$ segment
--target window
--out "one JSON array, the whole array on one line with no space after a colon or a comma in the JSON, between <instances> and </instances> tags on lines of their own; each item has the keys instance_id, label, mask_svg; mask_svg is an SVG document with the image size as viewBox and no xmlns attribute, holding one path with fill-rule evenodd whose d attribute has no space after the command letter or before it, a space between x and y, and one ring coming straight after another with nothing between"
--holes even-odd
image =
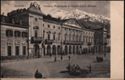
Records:
<instances>
[{"instance_id":1,"label":"window","mask_svg":"<svg viewBox=\"0 0 125 80\"><path fill-rule=\"evenodd\" d=\"M12 54L11 50L11 46L9 46L7 47L8 55L9 56L13 55Z\"/></svg>"},{"instance_id":2,"label":"window","mask_svg":"<svg viewBox=\"0 0 125 80\"><path fill-rule=\"evenodd\" d=\"M19 31L15 31L14 33L15 37L20 37L21 33Z\"/></svg>"},{"instance_id":3,"label":"window","mask_svg":"<svg viewBox=\"0 0 125 80\"><path fill-rule=\"evenodd\" d=\"M26 46L23 46L23 55L26 55Z\"/></svg>"},{"instance_id":4,"label":"window","mask_svg":"<svg viewBox=\"0 0 125 80\"><path fill-rule=\"evenodd\" d=\"M86 40L86 36L84 36L84 40L85 44L87 41Z\"/></svg>"},{"instance_id":5,"label":"window","mask_svg":"<svg viewBox=\"0 0 125 80\"><path fill-rule=\"evenodd\" d=\"M45 35L45 31L43 31L43 39Z\"/></svg>"},{"instance_id":6,"label":"window","mask_svg":"<svg viewBox=\"0 0 125 80\"><path fill-rule=\"evenodd\" d=\"M59 32L58 36L58 40L60 40L60 36L61 34Z\"/></svg>"},{"instance_id":7,"label":"window","mask_svg":"<svg viewBox=\"0 0 125 80\"><path fill-rule=\"evenodd\" d=\"M50 32L48 32L48 40L50 40Z\"/></svg>"},{"instance_id":8,"label":"window","mask_svg":"<svg viewBox=\"0 0 125 80\"><path fill-rule=\"evenodd\" d=\"M84 37L83 35L82 41L84 41Z\"/></svg>"},{"instance_id":9,"label":"window","mask_svg":"<svg viewBox=\"0 0 125 80\"><path fill-rule=\"evenodd\" d=\"M38 37L38 34L36 29L35 32L35 37Z\"/></svg>"},{"instance_id":10,"label":"window","mask_svg":"<svg viewBox=\"0 0 125 80\"><path fill-rule=\"evenodd\" d=\"M35 18L35 22L36 21L39 19Z\"/></svg>"},{"instance_id":11,"label":"window","mask_svg":"<svg viewBox=\"0 0 125 80\"><path fill-rule=\"evenodd\" d=\"M35 26L33 27L34 31L34 36L37 37L38 35L37 30L38 32L39 27L37 26Z\"/></svg>"},{"instance_id":12,"label":"window","mask_svg":"<svg viewBox=\"0 0 125 80\"><path fill-rule=\"evenodd\" d=\"M55 33L56 35L55 31L53 35L53 40L55 40Z\"/></svg>"},{"instance_id":13,"label":"window","mask_svg":"<svg viewBox=\"0 0 125 80\"><path fill-rule=\"evenodd\" d=\"M81 36L79 36L79 41L81 41Z\"/></svg>"},{"instance_id":14,"label":"window","mask_svg":"<svg viewBox=\"0 0 125 80\"><path fill-rule=\"evenodd\" d=\"M67 34L65 34L65 42L66 40Z\"/></svg>"},{"instance_id":15,"label":"window","mask_svg":"<svg viewBox=\"0 0 125 80\"><path fill-rule=\"evenodd\" d=\"M48 25L48 28L50 28L50 25Z\"/></svg>"},{"instance_id":16,"label":"window","mask_svg":"<svg viewBox=\"0 0 125 80\"><path fill-rule=\"evenodd\" d=\"M28 33L26 32L22 32L22 37L28 37Z\"/></svg>"},{"instance_id":17,"label":"window","mask_svg":"<svg viewBox=\"0 0 125 80\"><path fill-rule=\"evenodd\" d=\"M69 34L69 42L71 39L71 34Z\"/></svg>"},{"instance_id":18,"label":"window","mask_svg":"<svg viewBox=\"0 0 125 80\"><path fill-rule=\"evenodd\" d=\"M44 28L44 23L43 26Z\"/></svg>"},{"instance_id":19,"label":"window","mask_svg":"<svg viewBox=\"0 0 125 80\"><path fill-rule=\"evenodd\" d=\"M19 46L16 46L16 47L15 51L17 56L19 55Z\"/></svg>"},{"instance_id":20,"label":"window","mask_svg":"<svg viewBox=\"0 0 125 80\"><path fill-rule=\"evenodd\" d=\"M13 31L11 30L6 30L6 36L8 37L12 37L13 35Z\"/></svg>"},{"instance_id":21,"label":"window","mask_svg":"<svg viewBox=\"0 0 125 80\"><path fill-rule=\"evenodd\" d=\"M73 41L75 41L75 34L73 34Z\"/></svg>"},{"instance_id":22,"label":"window","mask_svg":"<svg viewBox=\"0 0 125 80\"><path fill-rule=\"evenodd\" d=\"M55 26L52 27L55 28Z\"/></svg>"},{"instance_id":23,"label":"window","mask_svg":"<svg viewBox=\"0 0 125 80\"><path fill-rule=\"evenodd\" d=\"M38 26L34 26L33 28L34 30L38 30L40 28Z\"/></svg>"}]
</instances>

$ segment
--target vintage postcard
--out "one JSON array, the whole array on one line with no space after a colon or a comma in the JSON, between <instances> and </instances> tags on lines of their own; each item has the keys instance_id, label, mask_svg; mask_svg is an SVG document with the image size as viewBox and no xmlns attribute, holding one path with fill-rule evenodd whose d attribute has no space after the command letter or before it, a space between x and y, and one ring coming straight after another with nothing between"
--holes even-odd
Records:
<instances>
[{"instance_id":1,"label":"vintage postcard","mask_svg":"<svg viewBox=\"0 0 125 80\"><path fill-rule=\"evenodd\" d=\"M33 79L59 79L57 78L64 79L80 79L95 78L104 80L111 79L124 79L120 77L113 78L113 73L113 69L117 69L114 64L119 65L120 69L119 72L114 72L114 73L118 74L122 76L121 72L123 71L123 65L122 60L119 64L114 62L117 58L117 62L123 59L123 57L118 57L119 55L123 55L121 50L114 50L117 48L112 48L116 46L112 44L117 44L118 42L122 42L123 36L118 33L120 30L119 28L123 29L122 25L117 29L113 25L112 20L114 18L113 20L118 20L117 16L113 16L112 10L113 11L120 12L116 10L111 6L116 4L116 9L120 10L120 6L122 6L122 1L111 3L114 1L62 1L64 0L58 1L43 1L37 0L31 1L25 0L19 1L15 0L11 1L7 1L1 0L1 31L0 30L1 37L1 73L0 77L3 79L22 79L20 78ZM112 32L113 28L115 28L115 30L119 30L117 35L117 36L121 36L118 40L114 36ZM114 53L119 51L115 57L112 57ZM120 4L118 9L117 4ZM118 21L113 21L120 24ZM121 19L123 17L121 14Z\"/></svg>"}]
</instances>

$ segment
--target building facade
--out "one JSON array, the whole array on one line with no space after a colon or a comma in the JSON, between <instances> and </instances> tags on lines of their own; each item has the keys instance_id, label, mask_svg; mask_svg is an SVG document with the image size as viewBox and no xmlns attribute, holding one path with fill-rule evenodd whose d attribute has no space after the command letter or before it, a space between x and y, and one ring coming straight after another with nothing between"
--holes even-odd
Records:
<instances>
[{"instance_id":1,"label":"building facade","mask_svg":"<svg viewBox=\"0 0 125 80\"><path fill-rule=\"evenodd\" d=\"M46 15L42 13L42 10L41 10L39 5L35 3L31 3L28 9L21 9L15 10L9 13L8 12L7 18L8 20L3 23L3 21L2 20L1 29L1 44L2 42L1 49L1 56L21 55L25 55L33 57L49 56L58 55L80 54L92 53L94 51L95 43L96 45L95 38L96 40L95 34L98 33L94 31L96 30L88 29L85 25L81 25L78 20L74 19L75 18L67 19L63 20L59 18L54 18L50 15ZM13 24L15 25L9 25L6 23ZM8 37L7 34L11 35L11 37ZM17 37L13 35L17 35L19 37ZM8 31L9 33L6 32ZM12 36L11 34L12 32Z\"/></svg>"},{"instance_id":2,"label":"building facade","mask_svg":"<svg viewBox=\"0 0 125 80\"><path fill-rule=\"evenodd\" d=\"M28 33L27 26L25 26L13 23L6 23L9 21L7 21L5 16L1 16L2 20L1 21L1 56L10 58L11 57L16 57L21 56L19 57L24 56L22 57L27 56L28 51L27 48L27 44L28 46L27 41Z\"/></svg>"}]
</instances>

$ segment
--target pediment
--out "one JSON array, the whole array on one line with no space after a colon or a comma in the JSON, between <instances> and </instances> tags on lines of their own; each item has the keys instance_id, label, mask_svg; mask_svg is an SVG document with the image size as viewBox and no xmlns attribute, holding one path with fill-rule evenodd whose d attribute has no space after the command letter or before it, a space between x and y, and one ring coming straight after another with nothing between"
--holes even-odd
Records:
<instances>
[{"instance_id":1,"label":"pediment","mask_svg":"<svg viewBox=\"0 0 125 80\"><path fill-rule=\"evenodd\" d=\"M68 25L69 26L81 28L81 27L77 20L75 19L70 19L66 21L65 20L64 25Z\"/></svg>"}]
</instances>

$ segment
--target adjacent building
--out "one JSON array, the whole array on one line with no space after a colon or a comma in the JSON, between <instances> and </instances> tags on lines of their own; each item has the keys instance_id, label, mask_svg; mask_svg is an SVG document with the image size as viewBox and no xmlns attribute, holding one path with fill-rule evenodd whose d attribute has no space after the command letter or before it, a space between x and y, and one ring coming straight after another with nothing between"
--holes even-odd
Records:
<instances>
[{"instance_id":1,"label":"adjacent building","mask_svg":"<svg viewBox=\"0 0 125 80\"><path fill-rule=\"evenodd\" d=\"M15 24L14 20L12 24L11 21L9 24L9 19L5 16L2 15L1 18L2 19L1 22L1 56L5 56L5 57L7 56L9 58L15 56L15 57L20 56L20 57L23 56L27 56L28 51L27 48L28 43L27 45L28 30L28 26L24 26L19 24Z\"/></svg>"}]
</instances>

